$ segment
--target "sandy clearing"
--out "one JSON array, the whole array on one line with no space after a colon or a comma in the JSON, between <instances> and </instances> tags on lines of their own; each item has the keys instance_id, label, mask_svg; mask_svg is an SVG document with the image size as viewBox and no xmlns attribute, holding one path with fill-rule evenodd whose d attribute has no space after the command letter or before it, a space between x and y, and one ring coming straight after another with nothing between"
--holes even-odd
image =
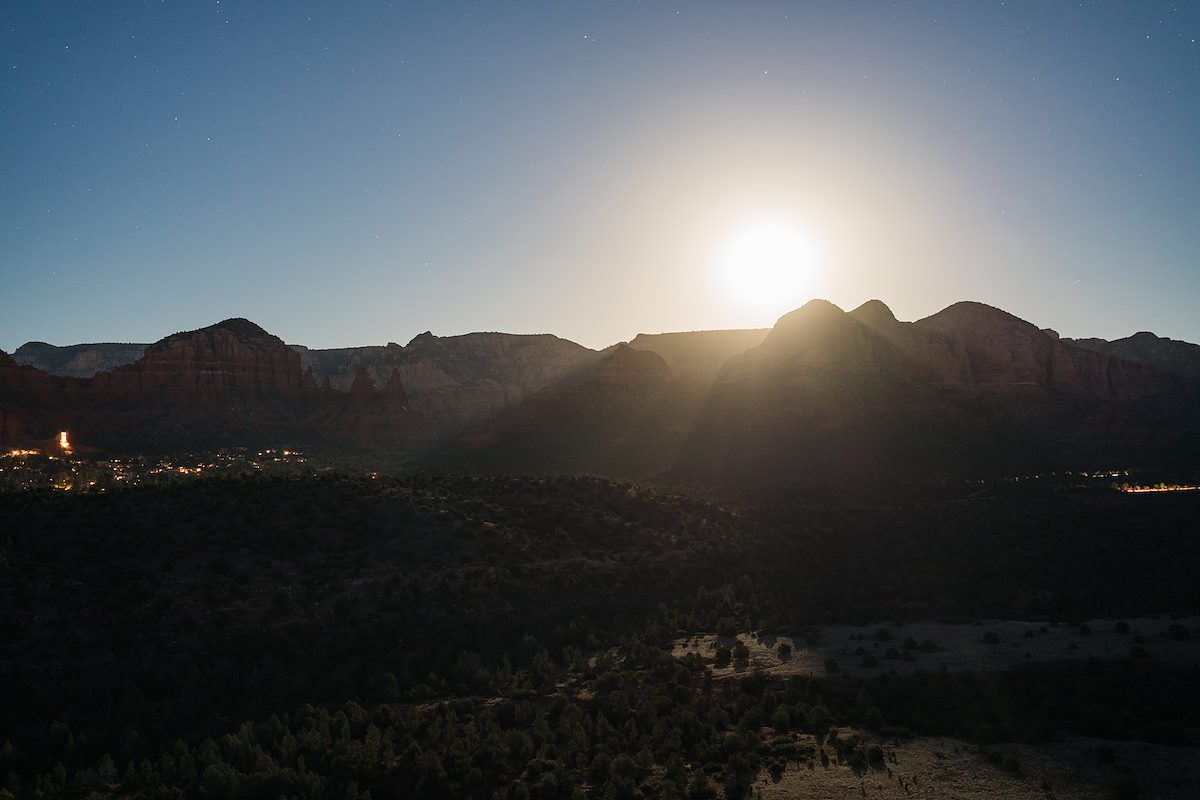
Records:
<instances>
[{"instance_id":1,"label":"sandy clearing","mask_svg":"<svg viewBox=\"0 0 1200 800\"><path fill-rule=\"evenodd\" d=\"M1168 800L1194 800L1200 796L1200 751L1190 748L1175 748L1136 742L1111 742L1079 737L1064 737L1043 745L1001 745L990 749L1018 759L1019 773L1008 772L992 764L972 746L954 739L922 737L898 743L882 742L889 759L886 767L857 772L844 764L789 764L779 783L773 782L764 770L753 788L766 800L789 798L870 798L908 800L915 798L1009 800L1088 800L1105 797L1115 780L1134 780L1142 790L1141 797ZM1110 746L1117 756L1112 764L1099 764L1094 753L1099 746ZM816 745L812 737L798 736L800 745ZM856 732L841 728L843 736ZM858 730L859 738L872 738Z\"/></svg>"},{"instance_id":2,"label":"sandy clearing","mask_svg":"<svg viewBox=\"0 0 1200 800\"><path fill-rule=\"evenodd\" d=\"M860 626L837 625L818 627L819 639L812 645L803 637L764 635L759 639L748 634L738 636L750 650L747 662L718 665L712 663L719 645L732 647L735 638L704 634L678 639L672 643L673 654L680 657L694 651L708 662L716 679L741 675L757 667L775 676L826 675L826 659L838 661L838 672L864 677L886 674L911 674L917 670L969 672L995 671L1038 661L1089 659L1115 660L1129 657L1134 646L1144 649L1149 659L1166 663L1200 663L1200 615L1174 619L1165 617L1125 619L1129 632L1116 632L1118 620L1096 619L1084 622L1091 631L1085 634L1079 625L1037 621L991 620L968 624L926 622L897 625L882 623ZM938 646L938 652L911 651L915 660L890 659L885 656L890 647L903 654L903 642L910 638L919 643L928 639ZM1172 641L1164 634L1170 624L1184 624L1191 632L1190 640ZM781 641L793 647L790 658L781 660L775 649ZM878 666L864 666L864 653L876 657ZM888 630L891 640L876 641L879 630ZM996 637L997 644L984 641L989 633Z\"/></svg>"}]
</instances>

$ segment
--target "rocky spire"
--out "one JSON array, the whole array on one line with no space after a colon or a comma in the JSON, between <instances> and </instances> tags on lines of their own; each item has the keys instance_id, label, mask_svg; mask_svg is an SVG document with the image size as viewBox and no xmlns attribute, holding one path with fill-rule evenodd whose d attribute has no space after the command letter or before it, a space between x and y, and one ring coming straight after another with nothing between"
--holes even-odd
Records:
<instances>
[{"instance_id":1,"label":"rocky spire","mask_svg":"<svg viewBox=\"0 0 1200 800\"><path fill-rule=\"evenodd\" d=\"M408 396L402 382L398 368L393 367L382 393L384 404L388 407L394 409L407 409L408 405Z\"/></svg>"},{"instance_id":2,"label":"rocky spire","mask_svg":"<svg viewBox=\"0 0 1200 800\"><path fill-rule=\"evenodd\" d=\"M369 374L365 366L361 363L357 365L355 377L349 392L352 405L365 405L371 402L375 394L375 381Z\"/></svg>"}]
</instances>

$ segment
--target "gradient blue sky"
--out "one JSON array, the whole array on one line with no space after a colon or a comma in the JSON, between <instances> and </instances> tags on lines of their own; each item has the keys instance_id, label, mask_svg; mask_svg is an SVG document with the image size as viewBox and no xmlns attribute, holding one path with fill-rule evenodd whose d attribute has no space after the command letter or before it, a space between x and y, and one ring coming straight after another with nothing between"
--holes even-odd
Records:
<instances>
[{"instance_id":1,"label":"gradient blue sky","mask_svg":"<svg viewBox=\"0 0 1200 800\"><path fill-rule=\"evenodd\" d=\"M818 295L848 308L878 296L902 319L919 319L959 299L979 299L1070 336L1120 337L1141 330L1200 342L1200 3L917 2L913 3L583 3L47 2L5 2L0 18L0 346L10 351L22 342L146 341L234 316L249 317L286 340L318 347L401 342L428 328L440 336L471 331L552 332L597 348L640 332L768 325L783 311ZM816 254L803 287L755 306L732 298L721 257L739 230L765 219L785 221L810 237Z\"/></svg>"}]
</instances>

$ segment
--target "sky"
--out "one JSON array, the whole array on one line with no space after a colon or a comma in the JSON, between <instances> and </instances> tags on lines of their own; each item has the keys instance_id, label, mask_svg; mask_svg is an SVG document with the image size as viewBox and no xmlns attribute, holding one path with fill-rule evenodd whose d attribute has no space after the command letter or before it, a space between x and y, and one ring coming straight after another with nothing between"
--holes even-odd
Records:
<instances>
[{"instance_id":1,"label":"sky","mask_svg":"<svg viewBox=\"0 0 1200 800\"><path fill-rule=\"evenodd\" d=\"M1142 330L1200 343L1200 3L1138 2L545 2L55 2L11 0L0 9L0 347L10 352L23 342L149 341L235 316L248 317L287 341L323 348L407 341L426 329L442 336L484 330L558 335L597 348L647 332L764 326L815 296L849 309L878 297L901 319L921 319L960 299L983 301L1066 336L1117 338ZM776 231L763 246L744 246L762 230Z\"/></svg>"}]
</instances>

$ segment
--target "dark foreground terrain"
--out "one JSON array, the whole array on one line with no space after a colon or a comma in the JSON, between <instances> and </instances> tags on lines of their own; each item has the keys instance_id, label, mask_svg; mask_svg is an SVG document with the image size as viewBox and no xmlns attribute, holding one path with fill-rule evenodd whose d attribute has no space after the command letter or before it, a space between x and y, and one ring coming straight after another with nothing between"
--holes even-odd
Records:
<instances>
[{"instance_id":1,"label":"dark foreground terrain","mask_svg":"<svg viewBox=\"0 0 1200 800\"><path fill-rule=\"evenodd\" d=\"M1200 758L1200 667L1189 657L1164 657L1200 634L1188 614L1200 610L1200 541L1194 534L1200 492L1145 496L1100 489L1011 487L959 501L906 507L772 510L728 508L665 490L588 478L527 478L408 474L399 476L253 477L205 479L91 495L28 491L0 494L0 797L278 797L678 798L776 796L806 771L843 770L859 791L892 782L923 736L951 737L979 770L1049 798L1057 790L1021 766L1020 755L1067 737L1092 737L1083 762L1096 765L1092 784L1114 797L1149 796L1125 741L1163 745L1188 764ZM917 635L924 620L966 624L982 618L1047 621L1088 636L1085 621L1101 618L1119 657L1060 657L974 670L946 669L951 643ZM836 654L815 671L771 669L805 647ZM860 639L831 644L831 625L864 625Z\"/></svg>"}]
</instances>

